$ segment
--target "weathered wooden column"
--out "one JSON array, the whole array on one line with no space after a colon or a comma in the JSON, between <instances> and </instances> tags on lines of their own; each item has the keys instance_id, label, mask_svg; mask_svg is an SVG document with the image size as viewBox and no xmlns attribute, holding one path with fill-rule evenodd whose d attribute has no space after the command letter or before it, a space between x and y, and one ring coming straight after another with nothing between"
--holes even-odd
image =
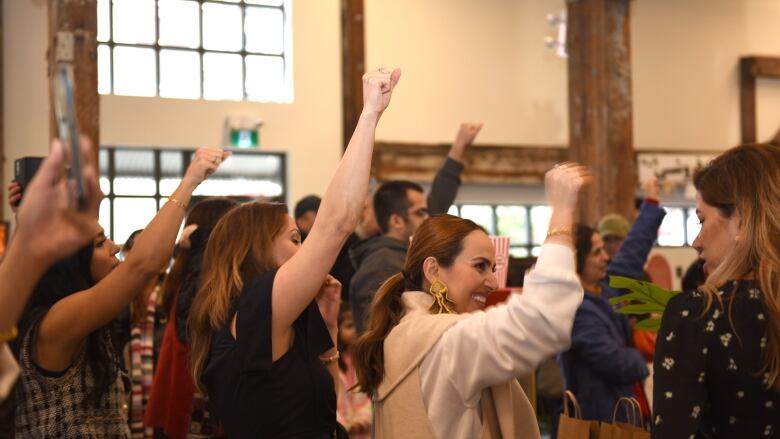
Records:
<instances>
[{"instance_id":1,"label":"weathered wooden column","mask_svg":"<svg viewBox=\"0 0 780 439\"><path fill-rule=\"evenodd\" d=\"M342 12L341 24L342 46L343 131L343 147L345 150L357 124L362 108L362 77L365 72L364 0L341 0Z\"/></svg>"},{"instance_id":2,"label":"weathered wooden column","mask_svg":"<svg viewBox=\"0 0 780 439\"><path fill-rule=\"evenodd\" d=\"M637 178L632 133L632 93L631 89L629 0L567 0L567 41L568 61L570 146L572 159L589 166L594 176L593 184L580 198L580 221L594 225L602 215L616 211L631 219Z\"/></svg>"},{"instance_id":3,"label":"weathered wooden column","mask_svg":"<svg viewBox=\"0 0 780 439\"><path fill-rule=\"evenodd\" d=\"M97 89L98 68L97 61L97 0L48 0L49 41L48 56L48 72L50 93L53 87L53 76L57 62L71 62L74 69L74 91L77 116L80 131L92 141L94 146L93 163L97 164L99 143L99 97ZM57 137L57 125L52 111L50 111L50 137ZM53 108L52 93L50 94L50 108Z\"/></svg>"}]
</instances>

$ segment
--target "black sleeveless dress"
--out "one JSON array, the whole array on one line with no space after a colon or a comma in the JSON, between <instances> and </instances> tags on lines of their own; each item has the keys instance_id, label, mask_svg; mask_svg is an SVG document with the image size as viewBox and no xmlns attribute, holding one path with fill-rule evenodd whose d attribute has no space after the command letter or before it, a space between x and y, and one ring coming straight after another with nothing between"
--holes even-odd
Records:
<instances>
[{"instance_id":1,"label":"black sleeveless dress","mask_svg":"<svg viewBox=\"0 0 780 439\"><path fill-rule=\"evenodd\" d=\"M312 302L293 324L294 340L291 349L276 361L272 361L271 320L271 295L276 269L248 281L234 304L226 325L213 335L210 355L201 377L209 393L211 411L223 424L228 438L333 438L336 427L336 397L332 377L318 356L334 347L316 303ZM230 322L235 312L238 312L236 326L237 340L230 333Z\"/></svg>"}]
</instances>

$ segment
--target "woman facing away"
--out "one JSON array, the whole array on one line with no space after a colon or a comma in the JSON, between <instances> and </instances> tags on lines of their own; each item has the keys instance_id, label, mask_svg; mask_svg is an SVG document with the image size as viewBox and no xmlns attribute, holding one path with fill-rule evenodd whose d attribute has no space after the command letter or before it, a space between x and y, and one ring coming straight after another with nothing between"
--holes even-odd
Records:
<instances>
[{"instance_id":1,"label":"woman facing away","mask_svg":"<svg viewBox=\"0 0 780 439\"><path fill-rule=\"evenodd\" d=\"M583 167L565 163L548 172L545 179L547 196L553 210L548 234L535 267L526 277L522 295L513 295L507 303L484 311L486 296L497 287L495 275L495 249L484 230L471 221L447 215L429 218L421 225L412 241L403 270L386 281L375 296L367 330L354 347L354 361L360 388L372 396L374 403L374 433L377 438L455 438L540 437L538 425L530 404L514 377L530 374L542 360L568 347L574 314L584 295L575 272L572 229L579 190L589 177Z\"/></svg>"},{"instance_id":2,"label":"woman facing away","mask_svg":"<svg viewBox=\"0 0 780 439\"><path fill-rule=\"evenodd\" d=\"M179 186L138 238L133 251L121 265L115 255L120 249L105 237L96 220L93 244L84 248L77 254L54 266L42 277L21 320L18 355L22 372L16 395L15 427L17 438L36 437L78 438L85 437L125 437L129 435L125 402L127 386L126 377L119 366L119 353L115 351L107 324L127 307L169 261L178 229L193 191L209 175L214 172L227 153L219 149L202 148L197 151Z\"/></svg>"},{"instance_id":3,"label":"woman facing away","mask_svg":"<svg viewBox=\"0 0 780 439\"><path fill-rule=\"evenodd\" d=\"M679 294L667 304L658 336L654 364L654 393L653 438L751 438L777 436L780 432L780 210L780 146L768 144L747 144L727 150L693 175L697 191L696 207L701 229L693 244L703 261L707 279L698 289Z\"/></svg>"},{"instance_id":4,"label":"woman facing away","mask_svg":"<svg viewBox=\"0 0 780 439\"><path fill-rule=\"evenodd\" d=\"M333 438L337 429L335 384L338 380L337 322L341 285L328 274L342 246L357 224L367 189L376 126L400 77L400 71L379 70L363 75L364 107L352 138L325 193L314 224L305 242L301 244L299 231L284 205L255 202L237 207L223 217L214 228L205 250L201 286L193 302L189 318L189 327L193 374L196 384L208 393L211 411L223 424L227 437L234 438L281 437L288 438Z\"/></svg>"},{"instance_id":5,"label":"woman facing away","mask_svg":"<svg viewBox=\"0 0 780 439\"><path fill-rule=\"evenodd\" d=\"M193 402L196 397L195 386L190 373L190 352L186 328L186 324L193 298L197 289L201 271L203 254L208 239L216 223L228 212L237 206L237 202L227 198L213 197L204 199L193 206L185 221L185 230L190 233L181 242L173 266L162 287L162 301L169 317L163 338L158 366L155 371L147 408L144 414L144 424L153 427L166 438L183 439L190 433L215 436L215 428L208 420L201 401Z\"/></svg>"}]
</instances>

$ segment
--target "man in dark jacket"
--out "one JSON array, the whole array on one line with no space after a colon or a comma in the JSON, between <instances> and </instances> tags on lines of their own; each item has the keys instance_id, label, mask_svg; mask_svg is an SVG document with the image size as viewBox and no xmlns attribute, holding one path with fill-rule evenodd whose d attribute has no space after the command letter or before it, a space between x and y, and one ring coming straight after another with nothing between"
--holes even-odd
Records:
<instances>
[{"instance_id":1,"label":"man in dark jacket","mask_svg":"<svg viewBox=\"0 0 780 439\"><path fill-rule=\"evenodd\" d=\"M423 221L429 216L428 204L421 187L414 183L406 181L392 181L384 184L378 189L374 197L374 210L382 234L359 243L350 250L350 256L356 271L351 280L350 293L350 302L353 312L353 318L359 333L362 333L366 323L365 316L376 291L386 279L402 270L411 237Z\"/></svg>"}]
</instances>

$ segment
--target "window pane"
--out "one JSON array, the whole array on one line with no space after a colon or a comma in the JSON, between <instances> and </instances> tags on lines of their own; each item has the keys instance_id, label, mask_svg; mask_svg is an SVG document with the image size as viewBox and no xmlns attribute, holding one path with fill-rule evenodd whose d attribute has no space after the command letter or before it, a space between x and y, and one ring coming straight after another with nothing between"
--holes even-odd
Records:
<instances>
[{"instance_id":1,"label":"window pane","mask_svg":"<svg viewBox=\"0 0 780 439\"><path fill-rule=\"evenodd\" d=\"M113 40L120 43L139 44L153 44L155 41L155 0L114 0L113 5L112 17L113 21Z\"/></svg>"},{"instance_id":2,"label":"window pane","mask_svg":"<svg viewBox=\"0 0 780 439\"><path fill-rule=\"evenodd\" d=\"M153 151L145 150L115 150L115 166L114 193L118 195L154 195L156 192L156 184L154 176L154 155Z\"/></svg>"},{"instance_id":3,"label":"window pane","mask_svg":"<svg viewBox=\"0 0 780 439\"><path fill-rule=\"evenodd\" d=\"M200 97L200 55L194 51L190 51L163 49L160 52L160 97L185 98L196 99Z\"/></svg>"},{"instance_id":4,"label":"window pane","mask_svg":"<svg viewBox=\"0 0 780 439\"><path fill-rule=\"evenodd\" d=\"M245 3L250 4L262 5L275 6L280 6L283 4L283 0L245 0Z\"/></svg>"},{"instance_id":5,"label":"window pane","mask_svg":"<svg viewBox=\"0 0 780 439\"><path fill-rule=\"evenodd\" d=\"M215 178L212 176L199 185L197 189L193 192L193 196L232 196L265 197L269 198L281 196L283 192L283 188L278 182L267 180L261 180L242 178Z\"/></svg>"},{"instance_id":6,"label":"window pane","mask_svg":"<svg viewBox=\"0 0 780 439\"><path fill-rule=\"evenodd\" d=\"M159 8L160 34L159 45L198 48L200 45L200 38L199 7L198 3L193 1L173 0L159 0Z\"/></svg>"},{"instance_id":7,"label":"window pane","mask_svg":"<svg viewBox=\"0 0 780 439\"><path fill-rule=\"evenodd\" d=\"M210 3L206 3L202 5L203 11L203 48L208 49L231 51L239 51L242 49L241 20L241 9L239 6Z\"/></svg>"},{"instance_id":8,"label":"window pane","mask_svg":"<svg viewBox=\"0 0 780 439\"><path fill-rule=\"evenodd\" d=\"M498 206L496 209L498 224L498 234L504 236L509 236L512 244L527 244L528 238L527 211L525 207L519 206Z\"/></svg>"},{"instance_id":9,"label":"window pane","mask_svg":"<svg viewBox=\"0 0 780 439\"><path fill-rule=\"evenodd\" d=\"M534 244L542 244L546 238L552 211L549 206L533 206L531 209L532 242ZM533 248L532 250L532 254L536 255Z\"/></svg>"},{"instance_id":10,"label":"window pane","mask_svg":"<svg viewBox=\"0 0 780 439\"><path fill-rule=\"evenodd\" d=\"M111 91L111 80L110 49L107 45L99 45L97 54L98 60L98 93L103 94L109 94Z\"/></svg>"},{"instance_id":11,"label":"window pane","mask_svg":"<svg viewBox=\"0 0 780 439\"><path fill-rule=\"evenodd\" d=\"M99 180L99 184L101 192L105 195L110 193L110 180L106 177L100 177Z\"/></svg>"},{"instance_id":12,"label":"window pane","mask_svg":"<svg viewBox=\"0 0 780 439\"><path fill-rule=\"evenodd\" d=\"M531 249L531 254L533 257L537 257L539 256L541 251L541 247L540 246L536 246Z\"/></svg>"},{"instance_id":13,"label":"window pane","mask_svg":"<svg viewBox=\"0 0 780 439\"><path fill-rule=\"evenodd\" d=\"M97 5L97 18L98 24L97 35L97 40L100 42L107 42L110 37L110 27L109 0L98 0Z\"/></svg>"},{"instance_id":14,"label":"window pane","mask_svg":"<svg viewBox=\"0 0 780 439\"><path fill-rule=\"evenodd\" d=\"M216 100L241 100L243 97L242 59L240 55L209 53L203 54L204 72L204 98Z\"/></svg>"},{"instance_id":15,"label":"window pane","mask_svg":"<svg viewBox=\"0 0 780 439\"><path fill-rule=\"evenodd\" d=\"M463 205L461 208L461 217L472 220L473 221L487 230L489 234L495 234L493 223L493 210L491 206L483 205Z\"/></svg>"},{"instance_id":16,"label":"window pane","mask_svg":"<svg viewBox=\"0 0 780 439\"><path fill-rule=\"evenodd\" d=\"M459 216L458 207L457 205L452 205L448 210L447 214L455 216Z\"/></svg>"},{"instance_id":17,"label":"window pane","mask_svg":"<svg viewBox=\"0 0 780 439\"><path fill-rule=\"evenodd\" d=\"M105 149L100 149L98 153L99 165L99 175L100 173L99 183L101 191L104 195L110 194L111 183L108 177L108 171L109 151ZM104 207L101 203L101 209ZM106 229L106 233L108 233L108 229Z\"/></svg>"},{"instance_id":18,"label":"window pane","mask_svg":"<svg viewBox=\"0 0 780 439\"><path fill-rule=\"evenodd\" d=\"M662 246L684 246L685 240L683 214L683 208L665 208L667 213L659 229L658 244Z\"/></svg>"},{"instance_id":19,"label":"window pane","mask_svg":"<svg viewBox=\"0 0 780 439\"><path fill-rule=\"evenodd\" d=\"M160 154L161 177L160 184L160 194L164 196L170 196L179 184L183 173L183 155L181 151L162 151Z\"/></svg>"},{"instance_id":20,"label":"window pane","mask_svg":"<svg viewBox=\"0 0 780 439\"><path fill-rule=\"evenodd\" d=\"M156 57L153 49L125 47L114 47L114 93L118 95L141 96L155 96L157 93L156 74Z\"/></svg>"},{"instance_id":21,"label":"window pane","mask_svg":"<svg viewBox=\"0 0 780 439\"><path fill-rule=\"evenodd\" d=\"M696 214L696 208L688 208L687 227L687 244L691 245L700 232L701 225Z\"/></svg>"},{"instance_id":22,"label":"window pane","mask_svg":"<svg viewBox=\"0 0 780 439\"><path fill-rule=\"evenodd\" d=\"M101 202L99 209L99 224L104 230L104 234L110 237L111 231L110 226L111 222L110 207L110 201L108 198L104 198Z\"/></svg>"},{"instance_id":23,"label":"window pane","mask_svg":"<svg viewBox=\"0 0 780 439\"><path fill-rule=\"evenodd\" d=\"M513 247L515 248L510 248L510 256L512 257L519 258L523 258L528 257L529 253L527 248L521 247Z\"/></svg>"},{"instance_id":24,"label":"window pane","mask_svg":"<svg viewBox=\"0 0 780 439\"><path fill-rule=\"evenodd\" d=\"M157 210L157 201L153 198L116 198L114 201L114 208L115 218L114 225L115 231L113 239L118 244L124 243L131 233L136 230L145 228L155 215Z\"/></svg>"},{"instance_id":25,"label":"window pane","mask_svg":"<svg viewBox=\"0 0 780 439\"><path fill-rule=\"evenodd\" d=\"M284 49L284 34L283 30L284 18L282 11L280 9L270 8L247 7L245 13L246 50L252 52L258 52L270 54L281 54Z\"/></svg>"},{"instance_id":26,"label":"window pane","mask_svg":"<svg viewBox=\"0 0 780 439\"><path fill-rule=\"evenodd\" d=\"M284 62L281 57L267 56L246 56L246 66L247 82L246 86L248 99L254 101L279 101L283 99L284 89Z\"/></svg>"}]
</instances>

